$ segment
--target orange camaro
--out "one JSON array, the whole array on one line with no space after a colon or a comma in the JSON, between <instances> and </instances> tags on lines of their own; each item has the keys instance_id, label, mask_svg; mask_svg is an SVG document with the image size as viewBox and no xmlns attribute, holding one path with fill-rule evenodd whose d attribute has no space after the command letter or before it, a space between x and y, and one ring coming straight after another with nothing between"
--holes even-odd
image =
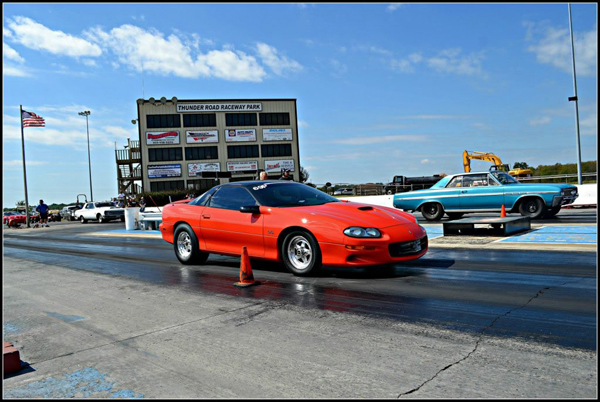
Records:
<instances>
[{"instance_id":1,"label":"orange camaro","mask_svg":"<svg viewBox=\"0 0 600 402\"><path fill-rule=\"evenodd\" d=\"M173 244L176 256L184 264L201 264L207 260L209 253L232 255L241 255L242 246L246 246L250 257L281 261L289 271L296 275L313 274L323 266L360 266L379 265L417 259L427 253L428 241L425 229L418 224L414 216L392 208L342 201L321 191L304 184L286 181L248 181L228 183L214 187L198 198L170 203L163 208L160 230L165 241Z\"/></svg>"}]
</instances>

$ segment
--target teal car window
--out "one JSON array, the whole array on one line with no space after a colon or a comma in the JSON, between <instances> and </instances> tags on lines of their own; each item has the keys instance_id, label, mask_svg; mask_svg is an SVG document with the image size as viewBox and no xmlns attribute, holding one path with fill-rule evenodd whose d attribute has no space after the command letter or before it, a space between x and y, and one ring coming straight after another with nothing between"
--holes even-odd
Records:
<instances>
[{"instance_id":1,"label":"teal car window","mask_svg":"<svg viewBox=\"0 0 600 402\"><path fill-rule=\"evenodd\" d=\"M517 180L505 172L501 171L495 171L497 172L492 172L492 173L498 180L502 185L514 184L518 183Z\"/></svg>"},{"instance_id":2,"label":"teal car window","mask_svg":"<svg viewBox=\"0 0 600 402\"><path fill-rule=\"evenodd\" d=\"M462 176L458 176L456 177L455 177L448 183L447 188L463 187L462 186Z\"/></svg>"}]
</instances>

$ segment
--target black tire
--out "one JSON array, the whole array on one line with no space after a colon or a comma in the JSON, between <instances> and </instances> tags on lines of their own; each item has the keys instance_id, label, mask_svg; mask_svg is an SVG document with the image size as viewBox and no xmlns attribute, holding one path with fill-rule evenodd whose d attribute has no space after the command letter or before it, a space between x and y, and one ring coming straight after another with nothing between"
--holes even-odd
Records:
<instances>
[{"instance_id":1,"label":"black tire","mask_svg":"<svg viewBox=\"0 0 600 402\"><path fill-rule=\"evenodd\" d=\"M82 224L83 224L87 223L87 219L86 219L82 216L81 215L79 219Z\"/></svg>"},{"instance_id":2,"label":"black tire","mask_svg":"<svg viewBox=\"0 0 600 402\"><path fill-rule=\"evenodd\" d=\"M202 252L199 247L199 243L197 237L191 227L185 223L177 227L174 233L174 238L173 245L176 256L181 263L185 265L202 264L208 259L209 253Z\"/></svg>"},{"instance_id":3,"label":"black tire","mask_svg":"<svg viewBox=\"0 0 600 402\"><path fill-rule=\"evenodd\" d=\"M290 232L286 235L281 244L280 254L285 267L292 273L297 276L306 276L317 273L322 267L322 257L319 245L315 237L310 232L299 230Z\"/></svg>"},{"instance_id":4,"label":"black tire","mask_svg":"<svg viewBox=\"0 0 600 402\"><path fill-rule=\"evenodd\" d=\"M452 220L453 220L462 218L464 214L462 213L446 213L451 221Z\"/></svg>"},{"instance_id":5,"label":"black tire","mask_svg":"<svg viewBox=\"0 0 600 402\"><path fill-rule=\"evenodd\" d=\"M551 218L558 214L561 210L561 206L555 206L557 207L552 207L547 210L544 217L549 218Z\"/></svg>"},{"instance_id":6,"label":"black tire","mask_svg":"<svg viewBox=\"0 0 600 402\"><path fill-rule=\"evenodd\" d=\"M527 216L533 219L538 219L542 217L546 213L546 209L542 201L538 198L527 198L522 201L519 206L519 211L522 216Z\"/></svg>"},{"instance_id":7,"label":"black tire","mask_svg":"<svg viewBox=\"0 0 600 402\"><path fill-rule=\"evenodd\" d=\"M106 223L106 221L101 214L98 214L97 217L98 222L102 224L102 223Z\"/></svg>"},{"instance_id":8,"label":"black tire","mask_svg":"<svg viewBox=\"0 0 600 402\"><path fill-rule=\"evenodd\" d=\"M386 191L387 195L392 195L394 194L393 190L389 189Z\"/></svg>"},{"instance_id":9,"label":"black tire","mask_svg":"<svg viewBox=\"0 0 600 402\"><path fill-rule=\"evenodd\" d=\"M432 221L436 221L442 218L444 214L444 210L442 205L438 203L433 202L425 204L421 208L421 213L426 220Z\"/></svg>"}]
</instances>

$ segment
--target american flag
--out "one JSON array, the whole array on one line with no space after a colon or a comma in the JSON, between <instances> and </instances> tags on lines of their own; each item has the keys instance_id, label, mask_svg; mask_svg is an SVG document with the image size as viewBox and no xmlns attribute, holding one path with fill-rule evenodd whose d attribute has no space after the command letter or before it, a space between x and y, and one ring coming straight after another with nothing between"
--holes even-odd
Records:
<instances>
[{"instance_id":1,"label":"american flag","mask_svg":"<svg viewBox=\"0 0 600 402\"><path fill-rule=\"evenodd\" d=\"M37 115L34 113L23 110L22 113L22 117L23 127L45 127L45 121L42 117Z\"/></svg>"}]
</instances>

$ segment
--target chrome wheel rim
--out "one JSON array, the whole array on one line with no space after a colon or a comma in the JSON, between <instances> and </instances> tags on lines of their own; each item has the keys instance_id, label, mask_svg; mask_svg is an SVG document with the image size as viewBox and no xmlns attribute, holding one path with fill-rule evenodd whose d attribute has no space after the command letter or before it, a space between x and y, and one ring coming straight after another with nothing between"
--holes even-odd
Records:
<instances>
[{"instance_id":1,"label":"chrome wheel rim","mask_svg":"<svg viewBox=\"0 0 600 402\"><path fill-rule=\"evenodd\" d=\"M534 202L529 202L526 206L526 210L531 214L536 213L538 209L537 206L538 205Z\"/></svg>"},{"instance_id":2,"label":"chrome wheel rim","mask_svg":"<svg viewBox=\"0 0 600 402\"><path fill-rule=\"evenodd\" d=\"M310 244L306 238L302 236L296 236L288 243L287 252L289 262L293 265L295 269L300 270L306 270L310 266L313 259L313 252L312 248Z\"/></svg>"},{"instance_id":3,"label":"chrome wheel rim","mask_svg":"<svg viewBox=\"0 0 600 402\"><path fill-rule=\"evenodd\" d=\"M185 259L189 258L192 252L192 243L190 235L184 231L179 234L177 238L177 249L180 256Z\"/></svg>"}]
</instances>

